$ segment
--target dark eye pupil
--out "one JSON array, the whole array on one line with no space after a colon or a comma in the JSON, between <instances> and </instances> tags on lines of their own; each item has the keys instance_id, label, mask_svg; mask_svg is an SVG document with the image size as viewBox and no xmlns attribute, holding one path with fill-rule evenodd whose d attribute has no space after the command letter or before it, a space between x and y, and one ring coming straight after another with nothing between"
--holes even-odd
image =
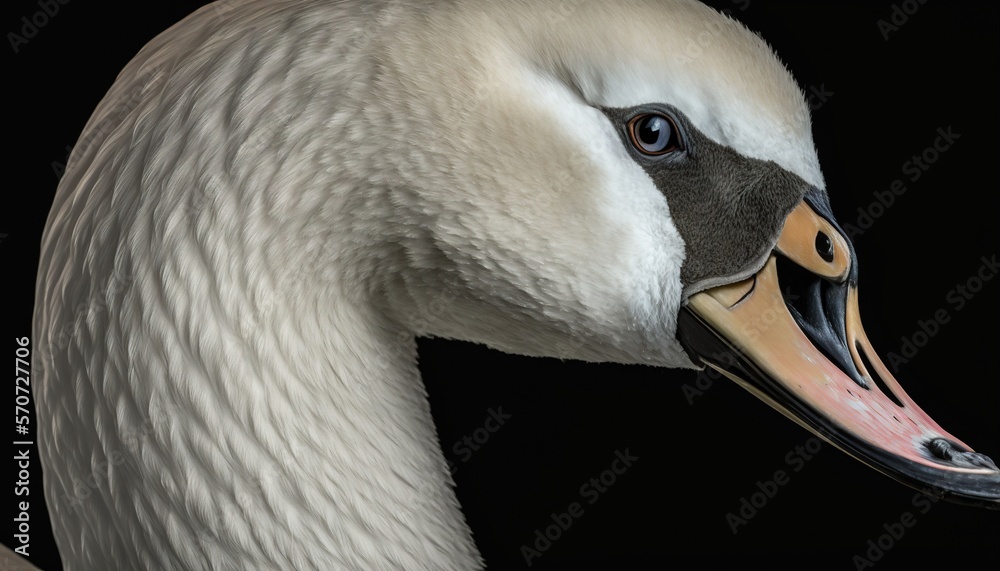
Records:
<instances>
[{"instance_id":1,"label":"dark eye pupil","mask_svg":"<svg viewBox=\"0 0 1000 571\"><path fill-rule=\"evenodd\" d=\"M662 117L651 117L641 121L639 125L639 138L646 146L654 147L663 139L669 136L669 129Z\"/></svg>"}]
</instances>

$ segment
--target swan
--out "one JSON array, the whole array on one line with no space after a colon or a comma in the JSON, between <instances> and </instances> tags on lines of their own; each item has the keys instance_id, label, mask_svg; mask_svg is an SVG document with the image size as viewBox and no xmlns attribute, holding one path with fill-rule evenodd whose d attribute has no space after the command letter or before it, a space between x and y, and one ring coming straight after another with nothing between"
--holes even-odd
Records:
<instances>
[{"instance_id":1,"label":"swan","mask_svg":"<svg viewBox=\"0 0 1000 571\"><path fill-rule=\"evenodd\" d=\"M902 391L868 345L857 315L856 256L830 213L803 95L767 46L741 26L694 2L627 2L609 6L581 0L569 10L557 3L395 2L372 9L360 2L224 2L201 10L153 41L125 70L90 122L60 184L43 240L35 323L39 439L55 533L67 568L477 568L482 565L453 492L415 363L415 335L473 340L512 353L686 368L713 367L860 460L913 485L931 485L952 500L996 504L998 475L992 463L937 426ZM789 310L777 284L790 271L803 285L802 304ZM84 491L77 479L97 467L107 476ZM67 500L91 493L83 507Z\"/></svg>"}]
</instances>

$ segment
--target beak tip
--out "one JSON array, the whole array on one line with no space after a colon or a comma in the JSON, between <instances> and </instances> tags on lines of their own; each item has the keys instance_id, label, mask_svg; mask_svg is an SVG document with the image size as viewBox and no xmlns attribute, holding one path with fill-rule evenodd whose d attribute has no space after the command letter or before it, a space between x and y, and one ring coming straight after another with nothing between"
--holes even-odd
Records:
<instances>
[{"instance_id":1,"label":"beak tip","mask_svg":"<svg viewBox=\"0 0 1000 571\"><path fill-rule=\"evenodd\" d=\"M956 467L974 469L983 468L995 471L1000 471L994 461L987 455L969 450L964 450L945 438L935 438L928 441L925 445L934 459L944 462Z\"/></svg>"},{"instance_id":2,"label":"beak tip","mask_svg":"<svg viewBox=\"0 0 1000 571\"><path fill-rule=\"evenodd\" d=\"M927 495L957 503L1000 510L1000 470L990 457L974 451L942 428L912 401L876 353L862 327L858 300L856 256L846 236L834 220L825 196L808 194L788 216L771 256L753 277L693 294L678 319L678 339L692 358L721 371L767 403L862 462Z\"/></svg>"}]
</instances>

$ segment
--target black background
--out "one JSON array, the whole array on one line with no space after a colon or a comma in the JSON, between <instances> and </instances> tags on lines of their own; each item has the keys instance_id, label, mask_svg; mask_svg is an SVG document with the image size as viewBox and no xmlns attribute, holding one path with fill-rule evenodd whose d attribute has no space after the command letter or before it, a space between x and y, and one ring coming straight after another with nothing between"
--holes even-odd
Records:
<instances>
[{"instance_id":1,"label":"black background","mask_svg":"<svg viewBox=\"0 0 1000 571\"><path fill-rule=\"evenodd\" d=\"M999 513L938 502L925 514L911 504L916 494L825 444L735 536L724 518L779 469L793 471L784 458L811 435L727 381L716 381L690 404L681 387L695 384L696 373L516 357L461 342L421 341L421 363L443 446L456 465L457 492L485 559L492 569L525 568L520 548L580 496L579 486L609 467L618 449L640 458L537 559L530 568L632 568L678 564L685 569L723 563L772 568L855 569L852 559L909 510L917 521L874 566L878 569L903 569L943 557L960 567L997 560L1000 527ZM901 338L918 330L917 322L945 308L952 318L896 375L913 398L944 427L980 451L1000 459L1000 387L997 362L1000 279L989 282L959 312L945 296L979 271L981 258L1000 254L997 225L998 93L997 5L978 2L896 3L914 12L886 40L876 23L893 15L892 2L807 2L751 0L747 5L715 0L771 43L805 90L829 93L814 99L814 134L834 210L841 224L858 224L858 208L867 208L899 178L908 188L855 242L861 264L861 306L869 336L881 354L901 349ZM12 70L7 79L9 182L0 217L0 255L5 277L4 322L8 339L29 335L39 239L57 182L51 163L62 162L88 117L121 68L149 39L202 4L194 0L157 3L69 2L16 54L5 45ZM32 559L47 570L58 566L41 500L42 488L36 461L31 483ZM934 143L937 129L950 127L962 136L915 182L902 164ZM452 446L482 426L492 407L512 416L465 462ZM18 32L21 18L39 11L35 1L5 3L4 32Z\"/></svg>"}]
</instances>

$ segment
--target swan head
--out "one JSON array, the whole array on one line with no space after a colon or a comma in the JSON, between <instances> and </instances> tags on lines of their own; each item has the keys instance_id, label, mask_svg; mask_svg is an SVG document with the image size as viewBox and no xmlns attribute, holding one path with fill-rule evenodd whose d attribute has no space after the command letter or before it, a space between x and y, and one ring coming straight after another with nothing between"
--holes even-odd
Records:
<instances>
[{"instance_id":1,"label":"swan head","mask_svg":"<svg viewBox=\"0 0 1000 571\"><path fill-rule=\"evenodd\" d=\"M375 70L354 132L366 179L385 196L383 223L355 226L358 237L381 248L358 277L388 313L416 334L470 340L512 353L671 367L716 369L795 421L861 461L906 484L957 502L1000 508L1000 473L995 464L940 427L908 397L872 348L861 325L858 308L859 260L829 206L837 190L826 188L811 135L809 108L799 87L768 46L739 23L695 2L631 0L613 5L582 1L547 9L519 2L488 6L464 3L429 12L414 26L396 27L373 47ZM387 27L407 9L389 6L379 16Z\"/></svg>"},{"instance_id":2,"label":"swan head","mask_svg":"<svg viewBox=\"0 0 1000 571\"><path fill-rule=\"evenodd\" d=\"M474 341L509 353L692 369L712 367L844 451L906 484L964 503L1000 506L1000 470L931 420L902 390L868 343L857 312L861 264L835 218L812 140L808 104L793 79L766 44L740 24L692 0L414 1L275 2L248 0L205 7L153 41L126 68L91 120L61 180L43 237L36 303L39 436L50 509L63 552L77 562L128 561L134 566L206 567L207 562L270 561L269 567L375 567L373 536L395 561L459 561L475 567L475 546L458 510L416 365L415 335ZM77 477L107 467L94 493L103 499L81 506ZM113 450L127 460L101 464Z\"/></svg>"}]
</instances>

